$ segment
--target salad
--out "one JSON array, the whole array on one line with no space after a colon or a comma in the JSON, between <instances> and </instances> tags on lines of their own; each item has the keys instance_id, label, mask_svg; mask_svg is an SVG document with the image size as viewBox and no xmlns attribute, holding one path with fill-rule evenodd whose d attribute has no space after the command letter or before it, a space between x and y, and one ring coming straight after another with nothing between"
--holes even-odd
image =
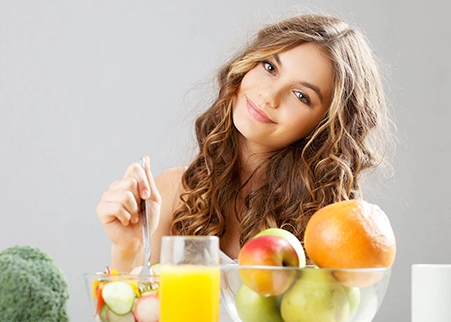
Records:
<instances>
[{"instance_id":1,"label":"salad","mask_svg":"<svg viewBox=\"0 0 451 322\"><path fill-rule=\"evenodd\" d=\"M92 286L92 295L96 302L96 310L95 315L96 319L102 322L158 322L159 318L159 298L158 294L159 288L159 282L155 279L143 281L139 275L124 275L118 274L116 270L110 270L107 266L107 271L102 279L94 280ZM159 264L155 264L151 267L157 276L159 273Z\"/></svg>"}]
</instances>

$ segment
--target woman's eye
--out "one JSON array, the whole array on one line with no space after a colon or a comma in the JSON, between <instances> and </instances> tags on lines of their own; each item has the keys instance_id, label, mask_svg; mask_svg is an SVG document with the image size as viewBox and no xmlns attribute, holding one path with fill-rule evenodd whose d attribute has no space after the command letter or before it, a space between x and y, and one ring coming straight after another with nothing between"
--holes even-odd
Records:
<instances>
[{"instance_id":1,"label":"woman's eye","mask_svg":"<svg viewBox=\"0 0 451 322\"><path fill-rule=\"evenodd\" d=\"M308 105L310 105L311 102L310 101L308 97L304 94L302 92L296 91L295 94L298 99L304 103Z\"/></svg>"},{"instance_id":2,"label":"woman's eye","mask_svg":"<svg viewBox=\"0 0 451 322\"><path fill-rule=\"evenodd\" d=\"M273 74L276 71L275 68L270 62L264 61L263 64L264 67L266 71L267 71Z\"/></svg>"}]
</instances>

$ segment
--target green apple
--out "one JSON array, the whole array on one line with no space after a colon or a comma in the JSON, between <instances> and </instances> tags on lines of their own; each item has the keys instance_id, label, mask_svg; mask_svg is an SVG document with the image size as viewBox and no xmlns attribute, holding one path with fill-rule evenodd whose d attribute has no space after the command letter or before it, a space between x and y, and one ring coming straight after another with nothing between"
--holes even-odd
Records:
<instances>
[{"instance_id":1,"label":"green apple","mask_svg":"<svg viewBox=\"0 0 451 322\"><path fill-rule=\"evenodd\" d=\"M280 296L273 296L265 297L253 291L243 283L238 290L236 297L236 307L242 322L284 322L279 312Z\"/></svg>"},{"instance_id":2,"label":"green apple","mask_svg":"<svg viewBox=\"0 0 451 322\"><path fill-rule=\"evenodd\" d=\"M292 283L297 272L296 269L288 269L286 266L296 268L300 265L297 253L290 243L283 238L272 235L266 235L254 238L247 241L240 250L238 258L238 264L242 266L247 266L239 269L240 276L245 284L254 291L265 296L274 296L279 295L286 291ZM266 266L264 267L253 268L253 266Z\"/></svg>"},{"instance_id":3,"label":"green apple","mask_svg":"<svg viewBox=\"0 0 451 322\"><path fill-rule=\"evenodd\" d=\"M294 322L298 321L309 322L343 322L348 321L350 308L349 299L343 287L331 274L328 270L312 268L305 268L300 277L283 296L281 304L281 313L282 317L285 322Z\"/></svg>"},{"instance_id":4,"label":"green apple","mask_svg":"<svg viewBox=\"0 0 451 322\"><path fill-rule=\"evenodd\" d=\"M300 241L295 235L288 231L284 229L276 228L269 228L264 230L257 234L254 238L257 237L267 235L279 236L279 237L283 238L291 244L291 245L295 250L298 256L299 260L299 267L305 267L306 265L306 258L305 254L304 249Z\"/></svg>"},{"instance_id":5,"label":"green apple","mask_svg":"<svg viewBox=\"0 0 451 322\"><path fill-rule=\"evenodd\" d=\"M360 289L357 287L351 287L343 286L344 289L348 297L349 302L350 306L350 311L349 315L350 319L355 315L360 304L361 295L360 293Z\"/></svg>"}]
</instances>

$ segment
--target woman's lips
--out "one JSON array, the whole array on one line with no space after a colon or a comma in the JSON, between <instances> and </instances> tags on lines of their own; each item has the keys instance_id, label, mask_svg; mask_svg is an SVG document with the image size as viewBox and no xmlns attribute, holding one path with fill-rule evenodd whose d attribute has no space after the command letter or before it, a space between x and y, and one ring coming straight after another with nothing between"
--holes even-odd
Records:
<instances>
[{"instance_id":1,"label":"woman's lips","mask_svg":"<svg viewBox=\"0 0 451 322\"><path fill-rule=\"evenodd\" d=\"M256 106L251 100L246 97L247 105L247 109L250 115L255 119L260 122L267 123L275 123L271 118L270 120L269 116Z\"/></svg>"}]
</instances>

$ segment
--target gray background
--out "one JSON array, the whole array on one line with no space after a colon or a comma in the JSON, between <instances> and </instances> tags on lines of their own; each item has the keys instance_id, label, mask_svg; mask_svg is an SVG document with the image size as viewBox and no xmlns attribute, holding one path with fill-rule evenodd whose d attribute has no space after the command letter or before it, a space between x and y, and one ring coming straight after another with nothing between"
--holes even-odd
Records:
<instances>
[{"instance_id":1,"label":"gray background","mask_svg":"<svg viewBox=\"0 0 451 322\"><path fill-rule=\"evenodd\" d=\"M158 174L170 167L185 164L192 154L192 121L197 110L204 108L209 100L208 85L214 71L244 36L261 22L270 22L272 15L285 15L301 2L267 0L189 1L183 0L153 1L84 0L74 1L10 1L0 0L0 146L2 150L0 166L0 249L19 244L35 245L50 253L67 275L71 294L69 308L72 321L89 321L91 316L82 277L83 272L102 270L109 262L109 242L95 214L95 209L102 193L112 181L122 176L127 166L144 154L151 155L154 174ZM349 1L310 1L304 9L337 14L362 28L367 34L376 52L386 64L387 93L398 127L399 144L394 162L395 175L367 199L380 205L390 217L397 237L398 252L388 293L375 321L410 321L410 268L413 263L451 263L450 205L449 182L451 178L449 162L451 140L449 95L451 91L450 76L450 2L437 0L423 1L353 0Z\"/></svg>"}]
</instances>

